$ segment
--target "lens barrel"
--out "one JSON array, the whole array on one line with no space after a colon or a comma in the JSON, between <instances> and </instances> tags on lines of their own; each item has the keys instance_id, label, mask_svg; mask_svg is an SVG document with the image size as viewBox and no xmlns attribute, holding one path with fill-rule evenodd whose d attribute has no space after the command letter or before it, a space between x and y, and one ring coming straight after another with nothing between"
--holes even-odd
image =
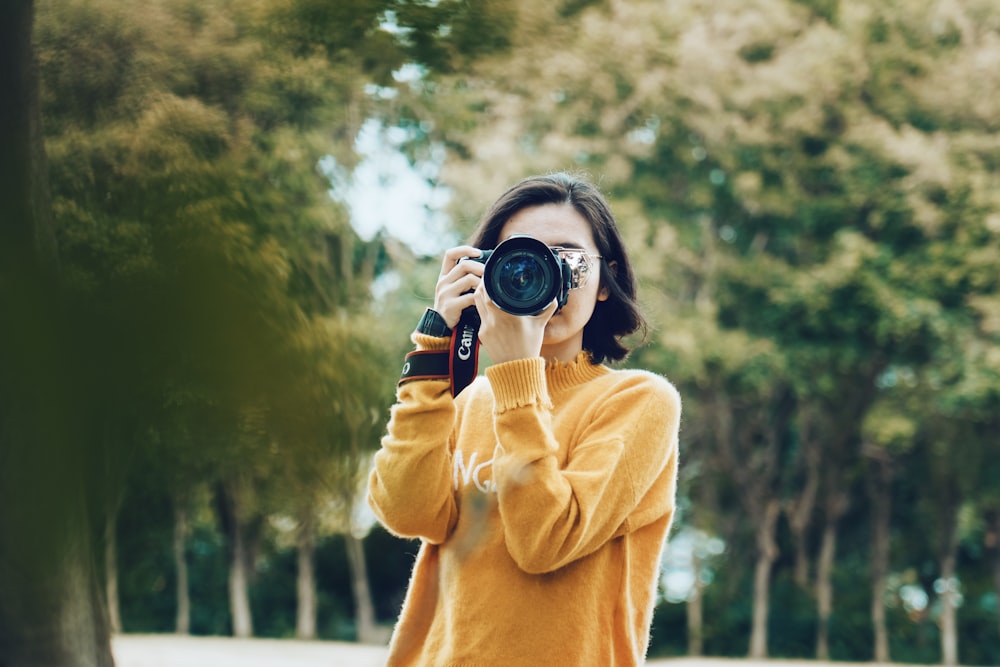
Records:
<instances>
[{"instance_id":1,"label":"lens barrel","mask_svg":"<svg viewBox=\"0 0 1000 667\"><path fill-rule=\"evenodd\" d=\"M517 315L534 315L540 313L555 299L559 300L560 306L565 303L566 294L563 263L551 249L539 240L529 236L515 236L501 243L492 251L484 251L484 256L477 259L486 261L484 274L485 288L492 301L504 311Z\"/></svg>"}]
</instances>

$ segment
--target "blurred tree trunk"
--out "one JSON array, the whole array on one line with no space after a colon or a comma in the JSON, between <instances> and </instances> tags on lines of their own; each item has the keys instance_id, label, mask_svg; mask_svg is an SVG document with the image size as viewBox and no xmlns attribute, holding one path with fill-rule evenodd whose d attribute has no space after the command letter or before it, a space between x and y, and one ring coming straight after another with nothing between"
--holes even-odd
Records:
<instances>
[{"instance_id":1,"label":"blurred tree trunk","mask_svg":"<svg viewBox=\"0 0 1000 667\"><path fill-rule=\"evenodd\" d=\"M871 612L874 641L874 662L883 664L890 662L890 655L888 631L885 606L885 593L889 568L892 469L889 455L883 449L867 448L869 463L866 479L867 494L872 511L872 540L870 549L871 591Z\"/></svg>"},{"instance_id":2,"label":"blurred tree trunk","mask_svg":"<svg viewBox=\"0 0 1000 667\"><path fill-rule=\"evenodd\" d=\"M752 622L748 656L757 659L767 658L770 585L772 568L779 554L776 538L777 522L782 512L782 504L775 491L779 469L779 458L794 403L786 387L779 386L769 395L731 397L724 391L716 391L710 399L712 403L710 413L714 426L714 439L719 455L720 469L726 471L734 482L747 514L754 524L755 558L753 581Z\"/></svg>"},{"instance_id":3,"label":"blurred tree trunk","mask_svg":"<svg viewBox=\"0 0 1000 667\"><path fill-rule=\"evenodd\" d=\"M230 606L233 630L233 636L240 638L248 638L253 636L252 615L249 600L249 577L247 565L247 552L244 533L242 526L236 525L232 534L232 549L229 579Z\"/></svg>"},{"instance_id":4,"label":"blurred tree trunk","mask_svg":"<svg viewBox=\"0 0 1000 667\"><path fill-rule=\"evenodd\" d=\"M175 633L181 635L190 635L190 609L191 605L188 567L186 559L186 545L189 533L189 527L187 507L183 498L175 494L173 545L173 554L176 576L176 602Z\"/></svg>"},{"instance_id":5,"label":"blurred tree trunk","mask_svg":"<svg viewBox=\"0 0 1000 667\"><path fill-rule=\"evenodd\" d=\"M769 602L771 571L773 565L779 554L775 536L777 523L780 513L780 502L773 497L765 504L765 510L756 527L756 544L757 548L753 590L753 615L749 655L752 659L762 659L767 657Z\"/></svg>"},{"instance_id":6,"label":"blurred tree trunk","mask_svg":"<svg viewBox=\"0 0 1000 667\"><path fill-rule=\"evenodd\" d=\"M736 463L742 478L740 482L746 504L755 510L752 514L757 521L755 532L756 556L753 597L753 616L750 643L750 658L765 659L768 654L768 632L770 585L773 566L780 553L776 537L778 520L782 510L782 504L776 490L781 469L779 463L795 401L789 390L779 385L772 395L750 412L738 428L743 453ZM747 467L745 462L757 460L753 470Z\"/></svg>"},{"instance_id":7,"label":"blurred tree trunk","mask_svg":"<svg viewBox=\"0 0 1000 667\"><path fill-rule=\"evenodd\" d=\"M817 566L816 585L816 595L818 620L816 646L816 657L820 660L829 660L829 624L833 609L833 594L832 575L836 554L838 522L846 511L849 503L849 496L843 489L839 475L832 467L827 469L827 492L828 496L825 509L825 520Z\"/></svg>"},{"instance_id":8,"label":"blurred tree trunk","mask_svg":"<svg viewBox=\"0 0 1000 667\"><path fill-rule=\"evenodd\" d=\"M297 600L296 637L300 639L315 639L316 635L317 610L315 566L316 520L314 511L310 508L303 510L303 515L297 534L297 555L298 561L297 584Z\"/></svg>"},{"instance_id":9,"label":"blurred tree trunk","mask_svg":"<svg viewBox=\"0 0 1000 667\"><path fill-rule=\"evenodd\" d=\"M358 641L362 643L377 643L380 639L375 621L374 607L369 585L363 545L363 541L349 532L344 535L347 554L352 576L352 589L354 594L355 608L355 616Z\"/></svg>"},{"instance_id":10,"label":"blurred tree trunk","mask_svg":"<svg viewBox=\"0 0 1000 667\"><path fill-rule=\"evenodd\" d=\"M946 503L944 509L944 521L943 550L940 568L940 578L942 583L940 628L941 636L942 665L958 665L958 646L957 601L958 593L957 587L956 567L959 543L958 513L961 503L954 499L950 504Z\"/></svg>"},{"instance_id":11,"label":"blurred tree trunk","mask_svg":"<svg viewBox=\"0 0 1000 667\"><path fill-rule=\"evenodd\" d=\"M0 329L0 646L0 662L4 667L109 666L113 664L104 598L97 565L95 525L88 501L87 463L80 438L85 436L72 397L74 377L66 357L56 284L57 263L38 102L38 80L32 41L34 10L32 0L8 0L0 4L0 195L4 212L0 222L0 310L4 321Z\"/></svg>"},{"instance_id":12,"label":"blurred tree trunk","mask_svg":"<svg viewBox=\"0 0 1000 667\"><path fill-rule=\"evenodd\" d=\"M688 656L694 657L701 656L703 652L704 624L703 598L704 584L702 580L702 559L695 553L692 560L693 567L694 587L693 593L686 603L687 631L688 636L687 649Z\"/></svg>"},{"instance_id":13,"label":"blurred tree trunk","mask_svg":"<svg viewBox=\"0 0 1000 667\"><path fill-rule=\"evenodd\" d=\"M22 270L32 272L23 276L29 280L51 279L57 268L56 243L53 227L38 97L38 76L32 39L34 9L32 0L6 0L0 9L0 132L3 140L0 155L0 177L5 213L0 230L3 270L8 271L19 265Z\"/></svg>"},{"instance_id":14,"label":"blurred tree trunk","mask_svg":"<svg viewBox=\"0 0 1000 667\"><path fill-rule=\"evenodd\" d=\"M111 633L121 633L122 627L119 599L118 584L117 549L117 538L116 534L117 520L116 512L109 510L105 520L104 550L105 554L105 586L108 608L109 626Z\"/></svg>"},{"instance_id":15,"label":"blurred tree trunk","mask_svg":"<svg viewBox=\"0 0 1000 667\"><path fill-rule=\"evenodd\" d=\"M249 566L251 559L247 536L245 499L243 490L238 482L223 483L219 490L219 503L220 517L229 547L229 569L228 584L229 602L233 636L239 638L248 638L253 636L252 615L249 598Z\"/></svg>"},{"instance_id":16,"label":"blurred tree trunk","mask_svg":"<svg viewBox=\"0 0 1000 667\"><path fill-rule=\"evenodd\" d=\"M797 460L804 469L805 481L799 494L786 502L786 513L795 551L794 572L794 579L797 585L804 590L809 590L810 584L809 530L811 526L820 482L820 444L814 436L814 421L811 409L804 407L798 413L800 440L800 451Z\"/></svg>"}]
</instances>

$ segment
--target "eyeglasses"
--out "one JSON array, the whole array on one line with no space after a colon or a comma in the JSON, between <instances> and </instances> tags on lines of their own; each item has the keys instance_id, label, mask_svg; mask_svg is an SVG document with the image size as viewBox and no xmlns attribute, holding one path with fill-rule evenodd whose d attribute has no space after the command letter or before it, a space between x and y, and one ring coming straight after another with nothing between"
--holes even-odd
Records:
<instances>
[{"instance_id":1,"label":"eyeglasses","mask_svg":"<svg viewBox=\"0 0 1000 667\"><path fill-rule=\"evenodd\" d=\"M595 270L595 260L601 260L602 256L576 248L567 248L553 245L550 250L569 266L571 275L570 289L576 289L581 288L588 284L590 276Z\"/></svg>"}]
</instances>

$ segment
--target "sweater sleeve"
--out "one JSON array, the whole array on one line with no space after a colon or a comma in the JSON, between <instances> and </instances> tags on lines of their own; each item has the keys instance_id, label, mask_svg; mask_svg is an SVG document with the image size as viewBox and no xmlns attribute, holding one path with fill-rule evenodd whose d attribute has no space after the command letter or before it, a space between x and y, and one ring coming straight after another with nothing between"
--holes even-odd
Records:
<instances>
[{"instance_id":1,"label":"sweater sleeve","mask_svg":"<svg viewBox=\"0 0 1000 667\"><path fill-rule=\"evenodd\" d=\"M579 436L563 465L559 459L560 446L553 433L550 409L542 366L531 366L525 361L494 366L486 370L496 397L494 420L498 443L494 458L494 476L508 551L520 568L529 573L551 572L595 551L610 539L672 514L675 492L680 399L672 384L652 373L634 372L603 394L595 395L594 403L580 417Z\"/></svg>"},{"instance_id":2,"label":"sweater sleeve","mask_svg":"<svg viewBox=\"0 0 1000 667\"><path fill-rule=\"evenodd\" d=\"M437 545L445 540L457 520L457 509L451 483L451 453L450 442L456 411L448 380L418 380L402 384L397 392L397 401L392 410L386 433L375 456L368 486L368 501L376 516L388 530L399 536L424 539ZM437 349L447 345L447 340L414 334L413 339L419 349Z\"/></svg>"}]
</instances>

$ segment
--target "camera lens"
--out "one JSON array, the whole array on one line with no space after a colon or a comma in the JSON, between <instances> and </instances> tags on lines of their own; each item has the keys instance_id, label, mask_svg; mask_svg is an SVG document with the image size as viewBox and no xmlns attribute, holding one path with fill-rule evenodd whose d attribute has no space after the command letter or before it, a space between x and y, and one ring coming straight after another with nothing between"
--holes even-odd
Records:
<instances>
[{"instance_id":1,"label":"camera lens","mask_svg":"<svg viewBox=\"0 0 1000 667\"><path fill-rule=\"evenodd\" d=\"M514 301L527 302L535 301L545 292L547 277L544 266L539 262L537 257L527 253L521 252L507 258L503 263L496 268L496 284L498 288L505 296Z\"/></svg>"},{"instance_id":2,"label":"camera lens","mask_svg":"<svg viewBox=\"0 0 1000 667\"><path fill-rule=\"evenodd\" d=\"M561 291L559 261L548 247L536 239L528 237L514 237L499 245L489 258L484 276L487 292L492 300L505 311L519 315L532 315L541 312Z\"/></svg>"}]
</instances>

